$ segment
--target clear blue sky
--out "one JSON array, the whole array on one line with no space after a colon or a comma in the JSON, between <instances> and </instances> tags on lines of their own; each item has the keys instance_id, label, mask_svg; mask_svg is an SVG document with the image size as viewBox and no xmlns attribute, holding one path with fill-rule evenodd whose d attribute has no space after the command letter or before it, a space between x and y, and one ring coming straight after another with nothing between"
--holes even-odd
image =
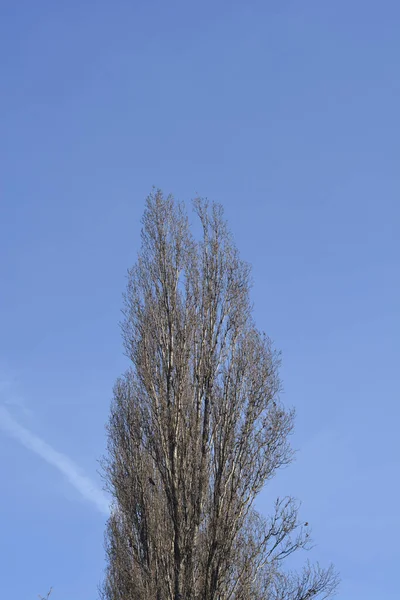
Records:
<instances>
[{"instance_id":1,"label":"clear blue sky","mask_svg":"<svg viewBox=\"0 0 400 600\"><path fill-rule=\"evenodd\" d=\"M399 366L400 86L400 4L396 1L346 0L148 1L0 1L0 258L0 533L1 597L28 600L54 586L54 600L95 600L104 565L103 532L106 519L96 461L105 449L104 429L113 382L125 366L118 326L125 275L137 252L143 202L153 184L185 201L198 194L222 202L243 257L254 265L255 319L283 352L284 402L297 408L297 427L293 442L299 450L296 463L282 473L260 498L259 509L267 511L275 494L293 493L303 501L302 514L310 522L317 545L311 556L326 564L332 559L342 574L341 600L398 599L399 475Z\"/></svg>"}]
</instances>

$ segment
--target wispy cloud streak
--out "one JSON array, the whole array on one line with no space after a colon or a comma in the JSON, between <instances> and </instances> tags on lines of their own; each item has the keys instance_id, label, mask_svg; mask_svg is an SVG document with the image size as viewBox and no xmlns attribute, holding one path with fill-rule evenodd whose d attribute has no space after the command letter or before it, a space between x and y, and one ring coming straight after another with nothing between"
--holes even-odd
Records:
<instances>
[{"instance_id":1,"label":"wispy cloud streak","mask_svg":"<svg viewBox=\"0 0 400 600\"><path fill-rule=\"evenodd\" d=\"M0 427L16 440L28 449L36 454L63 474L69 482L81 495L85 499L90 502L103 514L108 515L110 511L109 503L105 495L99 487L88 477L82 473L80 468L67 456L57 451L42 439L34 434L15 420L8 410L4 406L0 406Z\"/></svg>"}]
</instances>

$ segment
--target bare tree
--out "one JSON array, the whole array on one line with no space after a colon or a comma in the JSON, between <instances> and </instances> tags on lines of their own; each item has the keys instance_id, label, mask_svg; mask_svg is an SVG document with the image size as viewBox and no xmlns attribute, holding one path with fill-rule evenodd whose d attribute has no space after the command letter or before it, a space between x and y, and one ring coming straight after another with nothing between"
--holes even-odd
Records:
<instances>
[{"instance_id":1,"label":"bare tree","mask_svg":"<svg viewBox=\"0 0 400 600\"><path fill-rule=\"evenodd\" d=\"M308 524L298 523L298 506L292 498L277 499L271 517L263 517L252 507L256 496L278 469L293 459L288 439L293 426L293 411L284 409L279 399L280 383L278 375L279 358L266 335L255 329L249 297L250 268L239 256L226 225L221 206L196 199L194 209L200 224L200 241L194 239L184 207L158 191L148 197L143 220L141 253L129 273L122 327L125 350L132 367L116 382L108 429L108 455L103 464L107 487L115 499L106 534L107 570L101 596L106 600L306 600L331 596L338 582L334 571L308 565L300 575L284 572L284 560L294 552L309 547Z\"/></svg>"}]
</instances>

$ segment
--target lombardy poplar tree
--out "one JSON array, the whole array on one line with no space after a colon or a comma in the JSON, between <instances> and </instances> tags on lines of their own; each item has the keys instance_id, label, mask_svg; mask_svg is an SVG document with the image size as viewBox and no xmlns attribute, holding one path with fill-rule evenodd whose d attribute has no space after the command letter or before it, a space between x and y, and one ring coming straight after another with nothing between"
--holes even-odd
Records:
<instances>
[{"instance_id":1,"label":"lombardy poplar tree","mask_svg":"<svg viewBox=\"0 0 400 600\"><path fill-rule=\"evenodd\" d=\"M130 361L130 369L116 382L108 427L108 452L103 464L106 484L114 499L106 533L107 572L101 591L103 600L304 600L329 598L337 587L337 577L332 567L325 569L307 562L298 574L285 569L285 559L293 553L310 546L309 524L299 522L297 503L292 497L277 499L269 515L262 515L253 508L256 496L280 468L293 459L288 439L293 427L293 411L285 409L280 400L279 358L267 336L255 328L249 296L250 268L241 258L228 230L221 206L198 199L193 202L199 240L194 236L184 206L156 190L148 197L142 223L142 244L136 264L129 272L122 327L125 351Z\"/></svg>"}]
</instances>

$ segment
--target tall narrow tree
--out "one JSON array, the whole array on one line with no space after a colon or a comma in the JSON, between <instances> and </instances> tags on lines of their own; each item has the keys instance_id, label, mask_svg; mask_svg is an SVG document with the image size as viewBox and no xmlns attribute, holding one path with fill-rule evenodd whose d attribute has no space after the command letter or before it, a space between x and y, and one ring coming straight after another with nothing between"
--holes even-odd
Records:
<instances>
[{"instance_id":1,"label":"tall narrow tree","mask_svg":"<svg viewBox=\"0 0 400 600\"><path fill-rule=\"evenodd\" d=\"M104 463L105 479L115 501L106 534L107 570L102 592L104 600L304 600L330 597L338 583L334 571L308 565L298 575L284 571L284 558L309 544L308 527L298 522L298 506L292 498L277 499L271 516L262 516L253 508L255 497L281 466L288 464L293 456L287 439L293 427L293 412L284 408L279 399L278 356L267 337L255 328L249 296L250 267L241 260L226 225L221 206L196 199L193 210L199 219L200 240L194 239L184 207L158 191L148 197L143 222L141 250L135 265L130 271L122 326L125 349L132 365L116 383L108 428L108 455Z\"/></svg>"}]
</instances>

